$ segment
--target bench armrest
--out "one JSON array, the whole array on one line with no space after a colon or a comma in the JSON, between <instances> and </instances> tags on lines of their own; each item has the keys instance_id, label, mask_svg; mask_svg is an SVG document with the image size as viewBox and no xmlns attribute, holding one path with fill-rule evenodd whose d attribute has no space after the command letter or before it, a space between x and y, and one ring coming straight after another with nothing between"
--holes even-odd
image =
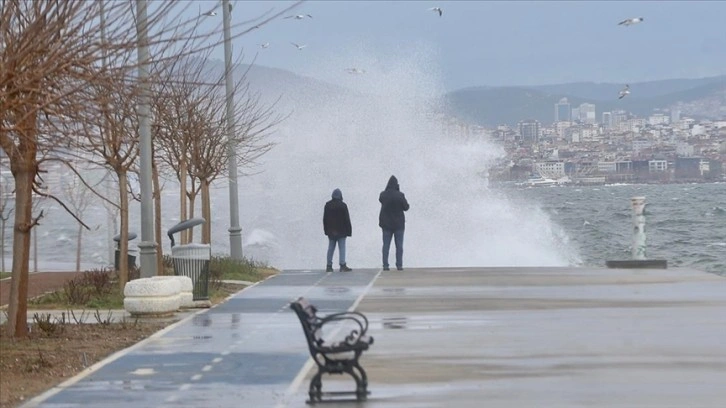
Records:
<instances>
[{"instance_id":1,"label":"bench armrest","mask_svg":"<svg viewBox=\"0 0 726 408\"><path fill-rule=\"evenodd\" d=\"M344 342L351 346L361 342L369 343L373 339L369 340L366 334L368 327L368 321L366 317L360 313L356 312L341 312L328 315L321 319L318 326L321 327L325 324L330 322L351 321L355 322L359 329L354 329L345 337Z\"/></svg>"}]
</instances>

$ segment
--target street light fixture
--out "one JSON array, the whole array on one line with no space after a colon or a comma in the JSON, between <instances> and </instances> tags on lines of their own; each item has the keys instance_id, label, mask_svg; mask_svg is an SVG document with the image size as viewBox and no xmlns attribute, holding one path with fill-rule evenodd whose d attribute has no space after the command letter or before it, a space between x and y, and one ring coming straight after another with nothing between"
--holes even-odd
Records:
<instances>
[{"instance_id":1,"label":"street light fixture","mask_svg":"<svg viewBox=\"0 0 726 408\"><path fill-rule=\"evenodd\" d=\"M225 65L226 99L226 130L228 146L228 174L229 186L230 226L229 230L231 259L240 260L244 257L242 251L241 229L239 222L238 186L236 148L237 146L234 134L234 94L232 74L232 49L230 29L231 21L231 5L228 0L222 0L223 16L224 43Z\"/></svg>"},{"instance_id":2,"label":"street light fixture","mask_svg":"<svg viewBox=\"0 0 726 408\"><path fill-rule=\"evenodd\" d=\"M226 132L228 147L228 165L229 199L230 223L229 233L230 241L230 254L232 259L239 260L243 259L241 232L239 220L238 183L236 149L237 146L234 134L234 92L233 81L231 31L231 13L232 7L228 0L222 0L223 18L224 46L225 64L226 104ZM215 16L216 12L209 12L200 14L206 16Z\"/></svg>"},{"instance_id":3,"label":"street light fixture","mask_svg":"<svg viewBox=\"0 0 726 408\"><path fill-rule=\"evenodd\" d=\"M138 245L140 253L140 277L152 277L157 275L156 246L154 235L153 203L152 198L152 160L151 153L152 149L150 119L151 114L150 103L150 95L148 79L149 75L148 29L147 14L147 0L136 0L138 17L136 22L137 36L138 70L138 78L140 91L138 104L140 165L139 179L141 198L141 241Z\"/></svg>"}]
</instances>

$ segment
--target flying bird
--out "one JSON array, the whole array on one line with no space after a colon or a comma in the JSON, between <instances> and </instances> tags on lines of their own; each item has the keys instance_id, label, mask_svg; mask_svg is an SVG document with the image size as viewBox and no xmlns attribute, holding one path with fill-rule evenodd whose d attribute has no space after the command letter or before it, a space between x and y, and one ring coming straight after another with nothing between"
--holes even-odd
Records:
<instances>
[{"instance_id":1,"label":"flying bird","mask_svg":"<svg viewBox=\"0 0 726 408\"><path fill-rule=\"evenodd\" d=\"M617 99L622 99L626 96L630 94L630 92L629 85L626 85L619 93L619 98Z\"/></svg>"},{"instance_id":2,"label":"flying bird","mask_svg":"<svg viewBox=\"0 0 726 408\"><path fill-rule=\"evenodd\" d=\"M260 44L259 44L261 48L268 48L270 45L270 43L268 42Z\"/></svg>"},{"instance_id":3,"label":"flying bird","mask_svg":"<svg viewBox=\"0 0 726 408\"><path fill-rule=\"evenodd\" d=\"M202 13L202 15L207 16L216 16L217 14L216 12L212 10L213 11L207 11L209 12Z\"/></svg>"},{"instance_id":4,"label":"flying bird","mask_svg":"<svg viewBox=\"0 0 726 408\"><path fill-rule=\"evenodd\" d=\"M306 44L300 45L297 44L293 42L290 43L298 49L298 50L302 50L304 48L308 46Z\"/></svg>"},{"instance_id":5,"label":"flying bird","mask_svg":"<svg viewBox=\"0 0 726 408\"><path fill-rule=\"evenodd\" d=\"M365 72L365 70L354 68L347 68L346 71L351 74L364 74Z\"/></svg>"},{"instance_id":6,"label":"flying bird","mask_svg":"<svg viewBox=\"0 0 726 408\"><path fill-rule=\"evenodd\" d=\"M307 17L312 19L313 17L313 16L309 14L304 14L306 15L299 14L301 15L293 15L285 17L284 19L291 19L301 20Z\"/></svg>"},{"instance_id":7,"label":"flying bird","mask_svg":"<svg viewBox=\"0 0 726 408\"><path fill-rule=\"evenodd\" d=\"M626 19L618 23L618 25L628 26L640 23L640 22L644 21L644 18L642 17L638 17L636 18L632 18Z\"/></svg>"},{"instance_id":8,"label":"flying bird","mask_svg":"<svg viewBox=\"0 0 726 408\"><path fill-rule=\"evenodd\" d=\"M440 17L442 16L443 12L443 10L439 7L433 7L428 9L428 10L433 11L438 13Z\"/></svg>"}]
</instances>

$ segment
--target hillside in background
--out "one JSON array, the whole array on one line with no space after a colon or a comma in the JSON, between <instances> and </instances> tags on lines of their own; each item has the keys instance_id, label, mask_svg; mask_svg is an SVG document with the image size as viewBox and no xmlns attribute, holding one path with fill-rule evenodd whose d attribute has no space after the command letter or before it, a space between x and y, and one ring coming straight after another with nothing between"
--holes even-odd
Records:
<instances>
[{"instance_id":1,"label":"hillside in background","mask_svg":"<svg viewBox=\"0 0 726 408\"><path fill-rule=\"evenodd\" d=\"M516 125L520 120L535 119L544 124L551 124L554 119L554 105L565 96L574 109L582 103L596 104L596 113L599 121L602 112L622 109L640 116L646 116L654 112L678 109L682 114L699 119L726 119L726 75L714 77L693 79L672 79L629 84L632 93L623 99L618 99L618 93L624 84L585 82L532 86L492 87L483 86L463 89L447 93L444 97L449 114L470 122L491 127L502 124ZM302 76L286 70L258 65L251 66L244 64L235 67L235 76L239 77L246 72L251 91L259 92L267 102L279 99L279 107L286 112L300 106L332 100L355 91L314 78ZM208 60L209 71L221 75L224 67L223 62L218 60Z\"/></svg>"},{"instance_id":2,"label":"hillside in background","mask_svg":"<svg viewBox=\"0 0 726 408\"><path fill-rule=\"evenodd\" d=\"M698 118L718 119L726 116L726 75L716 77L693 79L674 79L630 84L631 95L618 100L618 93L624 85L608 83L576 83L534 86L504 87L481 87L467 88L448 93L446 97L449 104L450 113L463 119L486 126L495 126L501 124L513 125L523 119L535 119L545 124L551 124L554 119L554 106L561 98L566 97L573 108L585 102L595 104L598 120L602 112L622 109L644 117L658 110L679 109L683 114Z\"/></svg>"}]
</instances>

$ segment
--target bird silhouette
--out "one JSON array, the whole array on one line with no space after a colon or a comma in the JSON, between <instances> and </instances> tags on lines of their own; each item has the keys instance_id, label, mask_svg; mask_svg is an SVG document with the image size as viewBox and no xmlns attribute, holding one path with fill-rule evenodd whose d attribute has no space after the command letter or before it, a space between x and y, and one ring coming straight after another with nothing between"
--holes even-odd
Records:
<instances>
[{"instance_id":1,"label":"bird silhouette","mask_svg":"<svg viewBox=\"0 0 726 408\"><path fill-rule=\"evenodd\" d=\"M285 17L283 18L286 19L292 19L301 20L307 17L312 19L313 17L313 16L309 14L305 14L305 15L300 14L298 15L293 15Z\"/></svg>"},{"instance_id":2,"label":"bird silhouette","mask_svg":"<svg viewBox=\"0 0 726 408\"><path fill-rule=\"evenodd\" d=\"M626 96L630 94L629 85L626 85L619 93L619 98L617 99L622 99Z\"/></svg>"},{"instance_id":3,"label":"bird silhouette","mask_svg":"<svg viewBox=\"0 0 726 408\"><path fill-rule=\"evenodd\" d=\"M636 18L632 18L626 19L618 23L618 25L628 26L640 23L640 22L644 21L644 18L642 17L638 17Z\"/></svg>"},{"instance_id":4,"label":"bird silhouette","mask_svg":"<svg viewBox=\"0 0 726 408\"><path fill-rule=\"evenodd\" d=\"M443 10L439 7L433 7L428 9L428 10L433 11L438 13L440 17L442 16L443 12Z\"/></svg>"},{"instance_id":5,"label":"bird silhouette","mask_svg":"<svg viewBox=\"0 0 726 408\"><path fill-rule=\"evenodd\" d=\"M293 42L290 43L298 49L298 50L302 50L304 48L308 46L305 44L299 45Z\"/></svg>"},{"instance_id":6,"label":"bird silhouette","mask_svg":"<svg viewBox=\"0 0 726 408\"><path fill-rule=\"evenodd\" d=\"M263 48L269 48L270 44L271 43L268 42L260 44L260 47Z\"/></svg>"}]
</instances>

